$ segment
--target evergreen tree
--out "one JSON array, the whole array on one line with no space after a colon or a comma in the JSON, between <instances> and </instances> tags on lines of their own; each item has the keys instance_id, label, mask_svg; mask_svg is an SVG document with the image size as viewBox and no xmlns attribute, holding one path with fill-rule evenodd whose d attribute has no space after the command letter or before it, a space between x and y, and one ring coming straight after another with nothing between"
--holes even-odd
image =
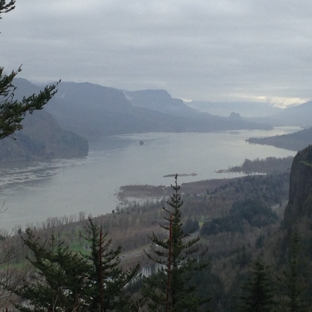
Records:
<instances>
[{"instance_id":1,"label":"evergreen tree","mask_svg":"<svg viewBox=\"0 0 312 312\"><path fill-rule=\"evenodd\" d=\"M168 232L168 239L164 240L157 237L154 232L150 238L153 244L151 253L145 253L149 258L154 261L158 268L157 272L145 280L145 294L148 300L149 311L193 311L198 311L201 306L209 301L209 299L199 297L196 293L196 286L191 283L192 274L194 271L203 269L208 264L201 261L207 250L200 251L199 237L193 238L189 234L185 234L182 229L181 217L181 213L180 209L183 204L179 191L180 187L177 183L177 174L175 177L175 184L173 187L174 193L167 202L169 208L162 207L166 213L165 218L167 225L159 225Z\"/></svg>"},{"instance_id":2,"label":"evergreen tree","mask_svg":"<svg viewBox=\"0 0 312 312\"><path fill-rule=\"evenodd\" d=\"M21 70L21 67L16 71L12 71L11 74L7 75L4 72L4 68L0 67L0 140L8 136L13 133L17 130L21 130L23 127L21 123L25 116L27 112L32 114L34 110L38 110L42 109L44 105L48 102L57 91L56 88L57 84L47 86L37 95L34 94L28 97L24 97L22 101L14 100L14 92L16 89L12 83L13 79Z\"/></svg>"},{"instance_id":3,"label":"evergreen tree","mask_svg":"<svg viewBox=\"0 0 312 312\"><path fill-rule=\"evenodd\" d=\"M304 292L308 287L306 279L304 276L303 262L302 259L303 256L301 251L302 247L301 237L297 229L294 229L290 237L290 244L289 253L290 255L287 267L282 272L281 276L277 277L278 282L281 286L282 296L281 301L282 311L297 312L302 312L307 311L307 306L306 301L304 298Z\"/></svg>"},{"instance_id":4,"label":"evergreen tree","mask_svg":"<svg viewBox=\"0 0 312 312\"><path fill-rule=\"evenodd\" d=\"M31 114L35 110L40 110L53 96L57 92L56 88L57 84L53 84L45 87L38 95L34 94L28 97L24 97L22 101L14 100L14 92L16 89L12 83L15 76L21 71L21 67L9 74L5 74L3 67L0 67L0 139L3 139L16 131L22 129L22 125L21 123L27 112ZM9 12L15 8L15 1L10 1L0 0L0 19L2 18L1 14Z\"/></svg>"},{"instance_id":5,"label":"evergreen tree","mask_svg":"<svg viewBox=\"0 0 312 312\"><path fill-rule=\"evenodd\" d=\"M112 240L107 238L107 233L103 233L102 228L95 225L91 219L89 219L89 224L85 229L85 234L81 234L89 243L91 250L91 254L83 257L92 265L88 275L89 276L90 288L88 292L88 311L129 311L128 307L129 303L129 298L126 294L125 286L133 280L138 275L139 265L127 271L123 271L120 265L120 260L119 256L121 252L121 246L114 249L112 247Z\"/></svg>"},{"instance_id":6,"label":"evergreen tree","mask_svg":"<svg viewBox=\"0 0 312 312\"><path fill-rule=\"evenodd\" d=\"M86 294L89 288L88 279L88 274L90 270L90 266L85 259L74 253L64 246L62 242L58 241L52 235L50 241L44 244L40 243L38 238L36 238L29 229L26 231L27 237L22 238L25 244L32 252L32 256L27 258L33 266L35 271L30 280L25 281L23 285L10 290L21 297L27 300L27 306L15 305L16 309L24 312L37 311L86 311Z\"/></svg>"},{"instance_id":7,"label":"evergreen tree","mask_svg":"<svg viewBox=\"0 0 312 312\"><path fill-rule=\"evenodd\" d=\"M107 234L103 234L101 228L97 226L89 218L89 226L85 228L86 232L85 238L89 244L90 254L84 255L73 252L60 241L56 240L53 234L48 242L42 243L39 239L35 237L31 230L26 230L26 238L22 238L24 243L31 252L31 256L27 257L34 269L34 273L28 276L22 285L13 288L7 285L3 286L8 290L27 300L27 306L15 305L16 309L23 312L38 311L62 311L66 312L75 311L94 311L98 312L117 311L129 311L130 301L126 291L126 285L132 281L137 274L139 269L138 265L134 268L124 272L120 265L119 255L121 251L120 247L113 249L111 240L107 238Z\"/></svg>"},{"instance_id":8,"label":"evergreen tree","mask_svg":"<svg viewBox=\"0 0 312 312\"><path fill-rule=\"evenodd\" d=\"M7 1L5 0L0 0L0 19L2 18L1 15L1 14L6 13L14 9L15 7L15 0L12 0L7 3Z\"/></svg>"},{"instance_id":9,"label":"evergreen tree","mask_svg":"<svg viewBox=\"0 0 312 312\"><path fill-rule=\"evenodd\" d=\"M243 312L271 312L275 306L274 295L274 289L272 280L270 276L269 267L260 261L258 260L253 262L249 274L247 282L242 286L243 294L239 298L239 304L237 310Z\"/></svg>"}]
</instances>

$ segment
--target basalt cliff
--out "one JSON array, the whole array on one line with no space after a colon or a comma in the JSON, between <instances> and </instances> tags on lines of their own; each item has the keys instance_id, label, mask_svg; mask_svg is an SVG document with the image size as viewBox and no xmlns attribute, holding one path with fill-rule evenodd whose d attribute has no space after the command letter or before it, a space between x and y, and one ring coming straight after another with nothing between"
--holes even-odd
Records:
<instances>
[{"instance_id":1,"label":"basalt cliff","mask_svg":"<svg viewBox=\"0 0 312 312\"><path fill-rule=\"evenodd\" d=\"M301 231L307 230L311 227L312 205L312 146L309 146L304 149L298 152L294 159L291 170L290 178L290 182L289 201L287 206L285 210L284 221L286 229L290 230L294 225Z\"/></svg>"},{"instance_id":2,"label":"basalt cliff","mask_svg":"<svg viewBox=\"0 0 312 312\"><path fill-rule=\"evenodd\" d=\"M0 167L14 166L27 164L36 161L45 161L57 158L74 158L87 156L89 147L86 139L71 132L62 129L57 123L51 115L44 110L39 111L35 111L32 115L28 114L22 123L23 127L22 131L17 131L12 135L0 141Z\"/></svg>"}]
</instances>

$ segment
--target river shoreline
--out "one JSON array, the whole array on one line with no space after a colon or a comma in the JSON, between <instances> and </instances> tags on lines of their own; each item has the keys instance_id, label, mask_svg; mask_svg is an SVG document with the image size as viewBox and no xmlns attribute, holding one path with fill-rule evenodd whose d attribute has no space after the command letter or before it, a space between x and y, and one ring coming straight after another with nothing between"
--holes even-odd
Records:
<instances>
[{"instance_id":1,"label":"river shoreline","mask_svg":"<svg viewBox=\"0 0 312 312\"><path fill-rule=\"evenodd\" d=\"M135 200L147 200L151 198L156 199L160 199L169 197L172 194L172 190L171 186L157 185L159 186L147 185L140 185L129 185L121 186L118 193L116 195L118 199L122 202L127 201L130 199ZM234 178L229 178L205 180L183 183L181 185L181 193L196 194L203 192L211 193L215 189L227 183L231 180L239 179L241 178L233 177Z\"/></svg>"}]
</instances>

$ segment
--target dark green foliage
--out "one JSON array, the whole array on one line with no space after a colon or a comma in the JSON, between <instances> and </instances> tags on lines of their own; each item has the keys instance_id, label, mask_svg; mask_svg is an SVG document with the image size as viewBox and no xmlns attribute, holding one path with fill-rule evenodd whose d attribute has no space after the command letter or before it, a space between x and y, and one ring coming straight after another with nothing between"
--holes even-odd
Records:
<instances>
[{"instance_id":1,"label":"dark green foliage","mask_svg":"<svg viewBox=\"0 0 312 312\"><path fill-rule=\"evenodd\" d=\"M107 235L102 233L101 228L93 224L92 220L89 218L89 226L85 228L86 234L84 237L87 241L91 251L90 255L80 255L68 249L62 241L57 241L52 234L50 242L41 243L38 237L37 239L29 229L26 231L27 237L22 239L33 255L27 258L34 268L34 272L31 277L27 277L23 284L14 288L4 285L8 290L27 300L28 308L16 304L16 308L20 311L98 311L102 312L109 311L130 311L125 308L129 306L129 297L126 292L126 285L131 282L138 272L139 266L127 271L123 271L120 265L119 255L121 251L119 247L114 250L111 246L111 240L107 239Z\"/></svg>"},{"instance_id":2,"label":"dark green foliage","mask_svg":"<svg viewBox=\"0 0 312 312\"><path fill-rule=\"evenodd\" d=\"M191 279L195 271L199 271L206 267L208 263L199 261L205 254L206 250L200 252L199 237L192 238L189 234L185 234L182 229L181 216L180 208L183 204L179 191L180 187L177 183L177 174L175 177L175 184L173 187L174 193L167 202L170 208L163 208L167 215L164 219L168 222L160 227L168 232L168 239L164 240L157 237L154 233L150 238L152 242L152 254L146 253L149 258L158 264L159 269L158 272L145 280L145 293L148 299L149 311L200 311L201 304L208 303L207 293L205 297L200 297L196 291L196 286L192 283ZM171 228L169 223L171 218ZM166 299L168 293L168 300Z\"/></svg>"},{"instance_id":3,"label":"dark green foliage","mask_svg":"<svg viewBox=\"0 0 312 312\"><path fill-rule=\"evenodd\" d=\"M238 267L242 268L249 264L252 257L252 256L251 252L248 252L246 247L244 246L241 250L239 250L237 254L236 263L240 266Z\"/></svg>"},{"instance_id":4,"label":"dark green foliage","mask_svg":"<svg viewBox=\"0 0 312 312\"><path fill-rule=\"evenodd\" d=\"M245 159L243 164L240 166L233 167L228 170L230 172L243 172L248 174L257 172L258 173L268 173L285 172L289 172L293 159L293 157L289 156L290 157L282 158L268 157L265 159L256 159L252 161L248 159Z\"/></svg>"},{"instance_id":5,"label":"dark green foliage","mask_svg":"<svg viewBox=\"0 0 312 312\"><path fill-rule=\"evenodd\" d=\"M243 294L239 298L239 302L238 306L237 311L246 312L267 312L274 311L275 304L274 297L274 289L269 267L259 260L258 260L253 262L249 274L248 278L242 288Z\"/></svg>"},{"instance_id":6,"label":"dark green foliage","mask_svg":"<svg viewBox=\"0 0 312 312\"><path fill-rule=\"evenodd\" d=\"M258 248L262 248L264 244L264 236L261 234L260 234L256 241L255 247L258 249Z\"/></svg>"},{"instance_id":7,"label":"dark green foliage","mask_svg":"<svg viewBox=\"0 0 312 312\"><path fill-rule=\"evenodd\" d=\"M297 230L295 229L292 233L290 239L289 254L289 258L288 263L286 267L282 272L280 276L277 276L277 280L280 287L281 301L281 306L283 311L296 312L301 312L308 311L308 302L310 298L310 292L308 292L308 298L305 298L306 292L309 288L308 287L308 276L307 271L303 264L302 239Z\"/></svg>"},{"instance_id":8,"label":"dark green foliage","mask_svg":"<svg viewBox=\"0 0 312 312\"><path fill-rule=\"evenodd\" d=\"M91 254L83 257L91 264L91 268L88 273L89 283L88 297L86 300L88 304L88 311L100 311L101 303L102 302L103 311L123 311L123 308L128 306L129 302L129 298L125 293L125 286L133 280L133 278L137 276L139 268L139 264L134 268L127 271L123 271L120 265L120 261L119 256L121 252L120 246L115 249L112 248L112 240L107 238L107 233L101 233L102 229L94 224L90 218L89 220L89 225L85 229L85 234L81 236L86 239L90 246L91 250ZM103 299L101 299L101 291L102 295Z\"/></svg>"},{"instance_id":9,"label":"dark green foliage","mask_svg":"<svg viewBox=\"0 0 312 312\"><path fill-rule=\"evenodd\" d=\"M249 225L256 227L261 227L273 223L275 223L278 218L276 214L272 210L270 207L268 207L260 202L252 199L245 199L245 200L233 202L231 211L229 216L214 219L209 222L205 222L202 227L200 233L207 236L213 234L217 234L221 232L237 232L244 233L244 220L248 221Z\"/></svg>"},{"instance_id":10,"label":"dark green foliage","mask_svg":"<svg viewBox=\"0 0 312 312\"><path fill-rule=\"evenodd\" d=\"M29 311L86 311L85 299L85 295L88 290L89 286L87 282L88 278L88 273L90 266L85 260L72 252L60 242L56 241L53 235L47 244L42 244L36 239L31 231L26 230L27 237L23 239L24 243L32 252L32 257L27 258L35 269L32 279L27 281L21 286L11 290L22 298L27 299L28 307L16 305L17 310L26 312Z\"/></svg>"},{"instance_id":11,"label":"dark green foliage","mask_svg":"<svg viewBox=\"0 0 312 312\"><path fill-rule=\"evenodd\" d=\"M205 222L202 227L199 234L208 236L213 234L217 234L221 232L238 232L242 233L244 232L243 225L243 219L238 215L232 215L221 218L216 218L209 222Z\"/></svg>"},{"instance_id":12,"label":"dark green foliage","mask_svg":"<svg viewBox=\"0 0 312 312\"><path fill-rule=\"evenodd\" d=\"M7 1L5 0L0 0L0 19L2 19L1 14L6 13L14 9L15 7L15 0L12 0L7 3Z\"/></svg>"},{"instance_id":13,"label":"dark green foliage","mask_svg":"<svg viewBox=\"0 0 312 312\"><path fill-rule=\"evenodd\" d=\"M53 84L44 88L38 95L34 94L28 97L24 97L22 101L14 100L14 92L16 89L12 82L15 76L21 71L21 66L17 71L13 71L8 75L4 73L4 68L0 66L0 139L3 139L16 131L22 129L21 123L27 112L32 114L34 110L40 110L53 96L57 92L56 88L57 84ZM4 0L0 0L0 19L2 18L1 14L9 12L15 8L15 0L8 1Z\"/></svg>"},{"instance_id":14,"label":"dark green foliage","mask_svg":"<svg viewBox=\"0 0 312 312\"><path fill-rule=\"evenodd\" d=\"M0 67L0 140L18 130L22 129L21 123L25 116L28 111L31 115L34 110L38 110L42 109L44 105L48 102L57 91L56 88L57 84L53 85L47 86L37 95L34 94L28 97L24 97L22 101L14 100L14 94L15 88L12 82L14 78L21 70L21 67L16 71L12 71L12 73L8 75L4 74L4 69Z\"/></svg>"},{"instance_id":15,"label":"dark green foliage","mask_svg":"<svg viewBox=\"0 0 312 312\"><path fill-rule=\"evenodd\" d=\"M219 277L211 272L211 267L209 264L206 268L200 271L196 271L194 272L190 282L196 285L196 293L199 297L204 298L210 297L211 299L209 303L209 308L213 311L218 311L218 308L224 299L225 292L223 284ZM203 306L203 311L208 311L208 306L207 304Z\"/></svg>"},{"instance_id":16,"label":"dark green foliage","mask_svg":"<svg viewBox=\"0 0 312 312\"><path fill-rule=\"evenodd\" d=\"M182 230L183 230L184 233L189 234L190 234L200 229L199 224L197 220L190 218L188 218L183 226Z\"/></svg>"},{"instance_id":17,"label":"dark green foliage","mask_svg":"<svg viewBox=\"0 0 312 312\"><path fill-rule=\"evenodd\" d=\"M251 226L260 227L273 223L278 219L277 215L273 212L271 208L265 205L258 200L254 199L245 199L245 200L233 202L231 211L231 214L237 214L244 219L248 221Z\"/></svg>"}]
</instances>

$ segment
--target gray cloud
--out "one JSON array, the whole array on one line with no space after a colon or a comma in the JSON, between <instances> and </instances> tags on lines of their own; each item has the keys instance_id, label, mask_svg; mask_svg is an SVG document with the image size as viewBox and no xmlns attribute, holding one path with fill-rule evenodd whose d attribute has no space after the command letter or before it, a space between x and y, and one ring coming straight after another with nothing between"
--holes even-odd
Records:
<instances>
[{"instance_id":1,"label":"gray cloud","mask_svg":"<svg viewBox=\"0 0 312 312\"><path fill-rule=\"evenodd\" d=\"M79 0L46 1L32 0L18 0L15 10L4 16L0 23L0 46L1 64L8 72L23 63L22 77L37 81L56 80L87 81L113 87L131 90L149 88L165 88L174 96L187 99L214 100L232 100L249 99L288 103L304 101L311 98L310 82L312 75L311 49L312 45L312 2L305 0L298 2L287 0L280 1L218 0L207 1L165 0L114 0L110 1L98 0L83 1Z\"/></svg>"}]
</instances>

